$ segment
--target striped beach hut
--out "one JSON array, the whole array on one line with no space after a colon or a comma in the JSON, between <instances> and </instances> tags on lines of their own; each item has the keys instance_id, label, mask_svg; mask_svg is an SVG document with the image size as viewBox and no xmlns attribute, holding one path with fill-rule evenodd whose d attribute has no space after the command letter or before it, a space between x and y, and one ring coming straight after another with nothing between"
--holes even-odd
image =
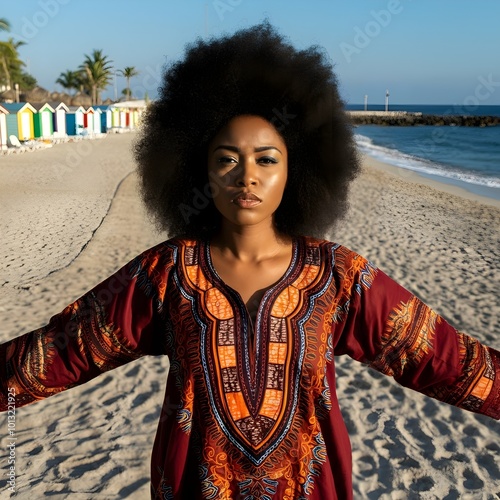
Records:
<instances>
[{"instance_id":1,"label":"striped beach hut","mask_svg":"<svg viewBox=\"0 0 500 500\"><path fill-rule=\"evenodd\" d=\"M83 126L86 133L90 135L94 133L94 116L95 112L93 107L89 107L84 111L83 120L84 118Z\"/></svg>"},{"instance_id":2,"label":"striped beach hut","mask_svg":"<svg viewBox=\"0 0 500 500\"><path fill-rule=\"evenodd\" d=\"M66 115L69 111L68 106L63 103L49 102L49 103L55 110L53 117L53 123L54 137L62 138L67 136L66 127Z\"/></svg>"},{"instance_id":3,"label":"striped beach hut","mask_svg":"<svg viewBox=\"0 0 500 500\"><path fill-rule=\"evenodd\" d=\"M119 126L123 128L127 128L132 129L136 128L139 124L140 119L141 115L146 108L147 104L145 100L133 100L117 103L111 107L118 110L119 114L119 119L116 125L113 122L113 126Z\"/></svg>"},{"instance_id":4,"label":"striped beach hut","mask_svg":"<svg viewBox=\"0 0 500 500\"><path fill-rule=\"evenodd\" d=\"M73 136L79 135L83 135L84 125L84 117L85 109L81 106L70 106L69 110L66 114L66 131L68 135Z\"/></svg>"},{"instance_id":5,"label":"striped beach hut","mask_svg":"<svg viewBox=\"0 0 500 500\"><path fill-rule=\"evenodd\" d=\"M108 105L99 105L94 107L101 111L100 119L101 125L100 129L102 133L105 133L112 128L112 107Z\"/></svg>"},{"instance_id":6,"label":"striped beach hut","mask_svg":"<svg viewBox=\"0 0 500 500\"><path fill-rule=\"evenodd\" d=\"M36 109L29 103L5 103L1 105L10 113L6 116L7 126L7 136L14 135L21 141L34 139L34 114L36 113Z\"/></svg>"},{"instance_id":7,"label":"striped beach hut","mask_svg":"<svg viewBox=\"0 0 500 500\"><path fill-rule=\"evenodd\" d=\"M1 105L0 106L0 150L6 150L7 148L7 137L8 139L7 130L7 126L6 117L9 113L10 112Z\"/></svg>"},{"instance_id":8,"label":"striped beach hut","mask_svg":"<svg viewBox=\"0 0 500 500\"><path fill-rule=\"evenodd\" d=\"M49 103L45 103L43 104L33 104L33 107L38 111L34 115L34 134L36 138L48 139L53 137L54 130L53 125L55 110Z\"/></svg>"}]
</instances>

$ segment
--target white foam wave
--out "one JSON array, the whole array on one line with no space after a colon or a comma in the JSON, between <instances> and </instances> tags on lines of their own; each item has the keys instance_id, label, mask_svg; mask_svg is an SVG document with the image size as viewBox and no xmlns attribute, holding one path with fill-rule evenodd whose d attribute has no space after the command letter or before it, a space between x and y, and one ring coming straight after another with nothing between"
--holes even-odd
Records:
<instances>
[{"instance_id":1,"label":"white foam wave","mask_svg":"<svg viewBox=\"0 0 500 500\"><path fill-rule=\"evenodd\" d=\"M450 166L444 165L411 155L402 152L398 150L377 145L368 137L358 134L354 135L359 150L383 162L402 168L425 174L438 176L472 184L494 188L500 188L500 179L496 177L486 176L476 172L460 170Z\"/></svg>"}]
</instances>

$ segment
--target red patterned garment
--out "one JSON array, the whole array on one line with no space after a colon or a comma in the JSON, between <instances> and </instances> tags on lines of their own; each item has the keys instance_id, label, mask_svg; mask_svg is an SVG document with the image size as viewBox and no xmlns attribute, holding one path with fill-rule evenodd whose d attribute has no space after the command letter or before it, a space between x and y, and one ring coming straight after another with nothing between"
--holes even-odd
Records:
<instances>
[{"instance_id":1,"label":"red patterned garment","mask_svg":"<svg viewBox=\"0 0 500 500\"><path fill-rule=\"evenodd\" d=\"M401 384L458 407L500 418L500 353L453 329L438 315L362 257L340 245L310 238L297 238L293 244L293 258L284 276L264 294L258 309L253 336L248 312L239 294L223 282L212 265L208 243L175 238L150 249L51 319L49 325L0 346L0 407L5 411L7 388L15 388L18 406L51 396L143 355L169 355L170 365L165 398L153 450L151 475L153 499L352 499L350 443L337 401L333 355L346 354L396 379Z\"/></svg>"}]
</instances>

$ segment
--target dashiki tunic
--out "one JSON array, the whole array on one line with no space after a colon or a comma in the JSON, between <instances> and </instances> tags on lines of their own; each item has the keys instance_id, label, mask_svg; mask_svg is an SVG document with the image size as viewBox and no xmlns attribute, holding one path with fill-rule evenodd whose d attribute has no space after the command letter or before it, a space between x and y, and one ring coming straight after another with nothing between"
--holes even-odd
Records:
<instances>
[{"instance_id":1,"label":"dashiki tunic","mask_svg":"<svg viewBox=\"0 0 500 500\"><path fill-rule=\"evenodd\" d=\"M239 294L223 282L211 263L209 243L175 238L148 250L50 320L46 326L0 346L1 408L6 409L7 387L15 388L18 406L42 399L83 383L104 372L145 355L169 355L170 365L166 393L152 454L151 489L153 499L352 499L351 453L348 435L339 409L335 388L334 355L346 354L394 378L403 385L458 407L500 419L500 353L453 329L441 317L365 259L342 246L326 241L303 237L294 240L292 261L283 277L266 291L259 305L253 334L248 312Z\"/></svg>"}]
</instances>

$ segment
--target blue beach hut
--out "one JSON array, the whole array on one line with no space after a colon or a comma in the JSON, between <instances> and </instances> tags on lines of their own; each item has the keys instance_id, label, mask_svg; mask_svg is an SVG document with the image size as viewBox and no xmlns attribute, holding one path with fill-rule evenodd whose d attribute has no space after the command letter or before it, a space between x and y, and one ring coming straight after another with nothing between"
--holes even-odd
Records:
<instances>
[{"instance_id":1,"label":"blue beach hut","mask_svg":"<svg viewBox=\"0 0 500 500\"><path fill-rule=\"evenodd\" d=\"M79 135L83 135L84 125L84 119L85 109L81 106L70 106L69 110L66 114L66 131L68 135L73 136Z\"/></svg>"},{"instance_id":2,"label":"blue beach hut","mask_svg":"<svg viewBox=\"0 0 500 500\"><path fill-rule=\"evenodd\" d=\"M111 106L107 105L99 105L94 108L101 110L100 121L100 132L105 133L112 128L112 110Z\"/></svg>"}]
</instances>

